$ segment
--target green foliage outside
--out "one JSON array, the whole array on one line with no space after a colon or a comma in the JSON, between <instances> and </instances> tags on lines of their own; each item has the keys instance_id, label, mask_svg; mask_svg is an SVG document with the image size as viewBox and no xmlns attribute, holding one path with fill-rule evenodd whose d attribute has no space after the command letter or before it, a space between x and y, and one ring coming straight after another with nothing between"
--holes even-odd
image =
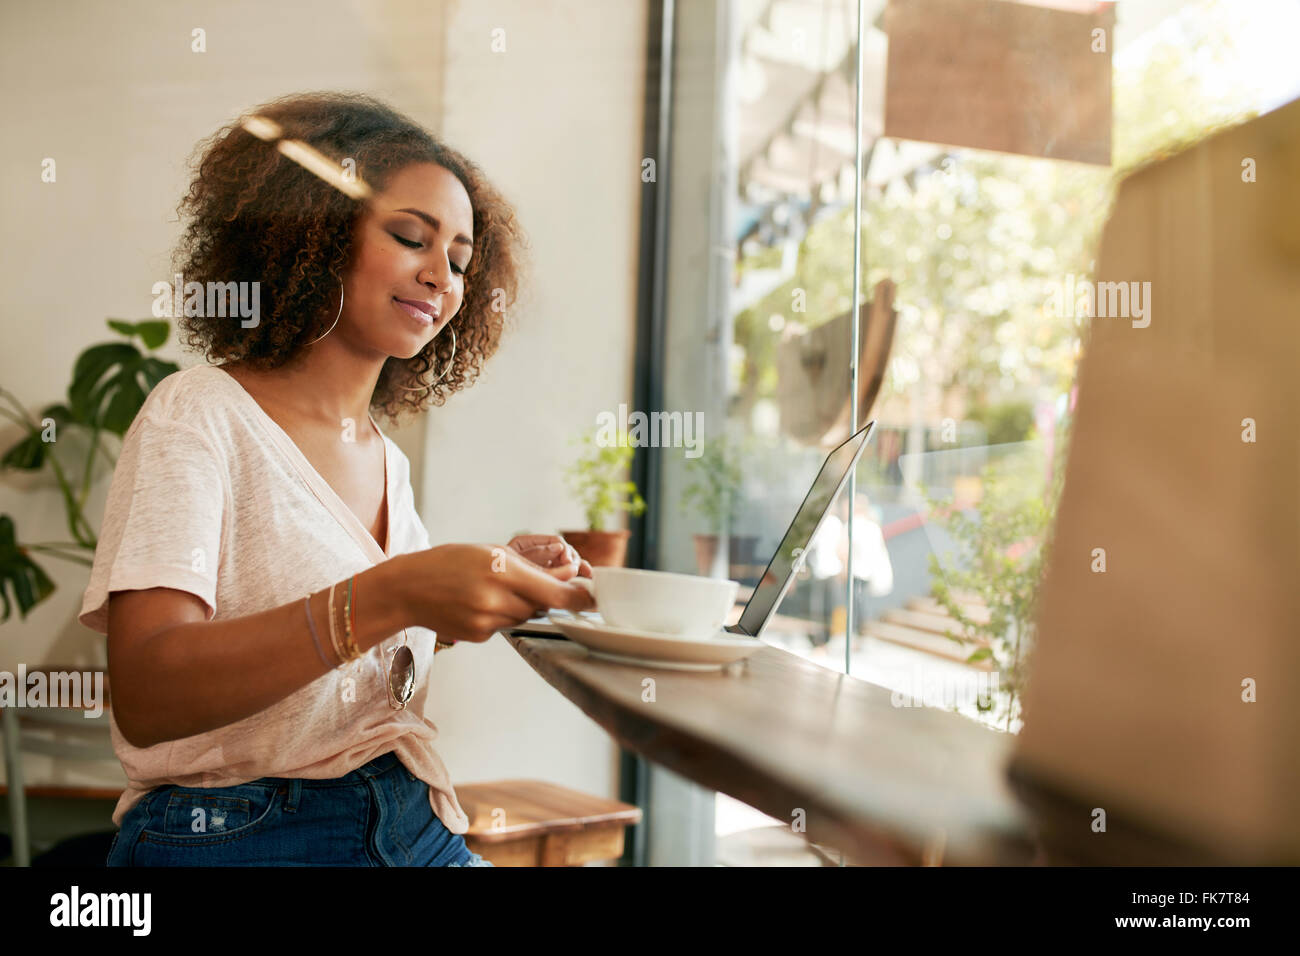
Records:
<instances>
[{"instance_id":1,"label":"green foliage outside","mask_svg":"<svg viewBox=\"0 0 1300 956\"><path fill-rule=\"evenodd\" d=\"M743 477L743 465L749 441L733 435L723 435L706 442L699 457L686 460L686 470L689 478L680 500L682 510L694 508L705 518L712 533L720 534L724 524L734 525L736 507L739 503L739 492Z\"/></svg>"},{"instance_id":2,"label":"green foliage outside","mask_svg":"<svg viewBox=\"0 0 1300 956\"><path fill-rule=\"evenodd\" d=\"M1072 274L1078 282L1092 279L1098 242L1119 181L1130 171L1256 115L1257 94L1223 66L1242 61L1232 39L1239 5L1210 0L1193 4L1139 56L1114 63L1111 167L969 150L952 150L929 168L864 197L862 243L863 297L884 277L897 283L898 326L878 408L917 399L927 407L958 405L987 428L989 445L1022 441L1032 434L1034 402L1054 400L1071 389L1086 331L1085 319L1051 317L1044 308L1050 292ZM931 562L933 592L967 635L988 638L1003 689L996 716L1012 728L1033 639L1034 606L1047 539L1059 494L1066 434L1058 430L1058 462L1051 487L1045 486L1043 464L1002 462L983 472L983 497L973 514L947 511L950 501L931 501L932 520L953 534L960 552L951 563ZM742 419L757 400L774 398L779 388L775 364L778 328L793 322L810 329L851 311L853 214L851 206L814 223L800 244L797 270L787 281L735 318L735 340L742 353L734 413ZM952 591L974 591L991 610L988 624L966 619ZM738 269L770 268L776 259L767 251L763 261L740 261Z\"/></svg>"},{"instance_id":3,"label":"green foliage outside","mask_svg":"<svg viewBox=\"0 0 1300 956\"><path fill-rule=\"evenodd\" d=\"M969 407L1056 396L1070 388L1084 330L1084 320L1050 318L1043 309L1050 288L1072 273L1078 280L1091 277L1098 241L1119 180L1132 169L1253 116L1254 91L1205 70L1240 58L1232 42L1233 5L1203 1L1184 10L1182 29L1163 36L1135 65L1115 64L1113 90L1113 166L1107 167L975 150L953 150L930 168L863 197L863 300L882 277L897 282L899 321L879 408L921 389L937 400L955 397ZM852 291L853 214L851 205L815 223L801 241L795 275L734 318L734 336L741 351L734 416L743 419L757 400L777 395L776 349L781 335L769 324L773 314L810 329L850 311ZM738 262L740 271L773 267L780 259L772 248Z\"/></svg>"},{"instance_id":4,"label":"green foliage outside","mask_svg":"<svg viewBox=\"0 0 1300 956\"><path fill-rule=\"evenodd\" d=\"M991 445L1022 442L1030 438L1034 425L1034 411L1030 403L1025 401L1008 401L989 406L981 405L968 410L966 418L983 426L986 431L986 444Z\"/></svg>"},{"instance_id":5,"label":"green foliage outside","mask_svg":"<svg viewBox=\"0 0 1300 956\"><path fill-rule=\"evenodd\" d=\"M953 499L935 500L926 495L931 523L946 530L957 544L957 554L941 557L933 552L929 557L932 594L959 626L946 635L956 641L981 639L989 644L970 654L969 663L991 658L998 676L998 694L991 700L977 702L977 707L1002 721L1007 731L1019 717L1020 700L1032 650L1039 588L1050 531L1060 493L1069 433L1063 428L1057 435L1050 488L1041 459L1034 453L1005 456L990 463L981 473L982 496L972 513L956 509ZM974 593L989 610L988 622L973 620L953 592Z\"/></svg>"}]
</instances>

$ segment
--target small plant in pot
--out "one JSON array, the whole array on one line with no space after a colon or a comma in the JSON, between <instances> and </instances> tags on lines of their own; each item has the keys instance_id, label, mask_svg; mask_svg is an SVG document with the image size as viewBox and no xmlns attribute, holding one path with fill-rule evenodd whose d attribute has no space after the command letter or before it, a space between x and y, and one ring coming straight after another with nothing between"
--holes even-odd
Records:
<instances>
[{"instance_id":1,"label":"small plant in pot","mask_svg":"<svg viewBox=\"0 0 1300 956\"><path fill-rule=\"evenodd\" d=\"M683 510L693 508L707 520L711 533L693 535L698 570L701 575L710 574L723 528L735 528L735 507L738 503L743 472L741 459L742 447L736 439L725 436L708 443L700 456L686 461L690 478L680 501ZM751 564L758 536L733 536L729 538L730 576L735 577L741 566Z\"/></svg>"},{"instance_id":2,"label":"small plant in pot","mask_svg":"<svg viewBox=\"0 0 1300 956\"><path fill-rule=\"evenodd\" d=\"M580 531L560 531L562 535L592 567L603 566L620 567L625 564L629 530L607 530L606 523L623 510L632 515L642 515L646 506L634 483L626 476L636 449L629 444L626 432L619 432L616 443L601 442L598 431L595 436L580 439L586 446L584 453L566 470L566 478L571 489L583 507L588 528Z\"/></svg>"}]
</instances>

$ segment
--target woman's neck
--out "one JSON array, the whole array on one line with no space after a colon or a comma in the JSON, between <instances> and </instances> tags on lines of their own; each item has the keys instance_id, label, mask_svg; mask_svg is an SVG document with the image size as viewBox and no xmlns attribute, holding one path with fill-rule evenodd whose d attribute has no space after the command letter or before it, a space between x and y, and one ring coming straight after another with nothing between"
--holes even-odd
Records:
<instances>
[{"instance_id":1,"label":"woman's neck","mask_svg":"<svg viewBox=\"0 0 1300 956\"><path fill-rule=\"evenodd\" d=\"M338 354L338 349L315 349L277 369L264 371L249 368L237 361L223 365L247 390L302 419L338 427L339 422L349 418L358 423L368 421L370 402L383 364Z\"/></svg>"}]
</instances>

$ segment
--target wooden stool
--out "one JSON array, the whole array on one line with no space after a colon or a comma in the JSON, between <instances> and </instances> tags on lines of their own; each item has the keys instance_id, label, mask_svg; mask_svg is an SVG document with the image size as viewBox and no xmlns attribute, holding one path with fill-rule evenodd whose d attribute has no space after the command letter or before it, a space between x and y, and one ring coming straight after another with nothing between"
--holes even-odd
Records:
<instances>
[{"instance_id":1,"label":"wooden stool","mask_svg":"<svg viewBox=\"0 0 1300 956\"><path fill-rule=\"evenodd\" d=\"M468 832L463 835L468 848L498 866L573 866L621 857L624 847L624 828L642 821L641 808L618 801L601 798L539 780L505 780L455 786L456 794L470 821Z\"/></svg>"}]
</instances>

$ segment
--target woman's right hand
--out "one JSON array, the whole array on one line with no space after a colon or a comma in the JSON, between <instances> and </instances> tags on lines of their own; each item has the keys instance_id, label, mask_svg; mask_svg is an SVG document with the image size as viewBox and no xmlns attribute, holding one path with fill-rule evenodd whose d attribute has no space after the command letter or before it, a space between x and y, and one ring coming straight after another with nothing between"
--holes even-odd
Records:
<instances>
[{"instance_id":1,"label":"woman's right hand","mask_svg":"<svg viewBox=\"0 0 1300 956\"><path fill-rule=\"evenodd\" d=\"M581 586L560 581L510 548L472 544L446 544L391 559L403 563L399 578L402 597L417 625L436 631L441 640L485 642L497 631L513 627L552 607L577 612L595 607L590 593Z\"/></svg>"}]
</instances>

